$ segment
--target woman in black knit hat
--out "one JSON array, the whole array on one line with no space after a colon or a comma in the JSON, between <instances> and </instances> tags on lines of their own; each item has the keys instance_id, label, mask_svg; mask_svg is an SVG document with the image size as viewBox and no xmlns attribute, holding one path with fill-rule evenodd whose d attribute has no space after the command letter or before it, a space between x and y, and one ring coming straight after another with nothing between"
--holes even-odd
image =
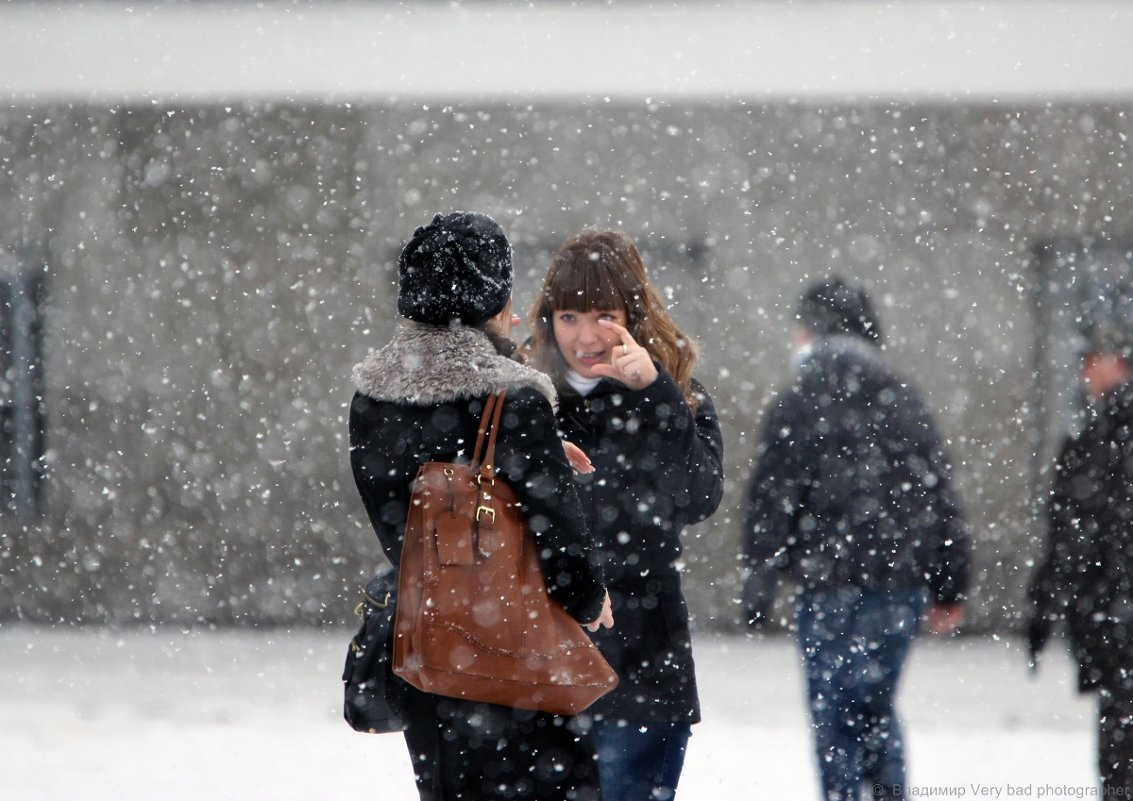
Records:
<instances>
[{"instance_id":1,"label":"woman in black knit hat","mask_svg":"<svg viewBox=\"0 0 1133 801\"><path fill-rule=\"evenodd\" d=\"M592 556L593 549L553 415L554 388L547 376L510 358L515 348L507 337L511 324L512 263L510 246L500 226L482 214L459 212L436 216L430 224L417 229L400 256L398 310L404 320L388 344L354 367L355 392L350 411L350 457L357 488L385 555L396 568L399 563L411 482L422 462L467 459L487 396L508 389L495 456L501 475L517 494L535 538L549 592L575 619L593 629L613 623L601 569ZM600 798L596 764L585 720L436 696L416 690L390 674L386 685L397 690L407 726L405 734L421 799L431 801L509 799L593 801Z\"/></svg>"}]
</instances>

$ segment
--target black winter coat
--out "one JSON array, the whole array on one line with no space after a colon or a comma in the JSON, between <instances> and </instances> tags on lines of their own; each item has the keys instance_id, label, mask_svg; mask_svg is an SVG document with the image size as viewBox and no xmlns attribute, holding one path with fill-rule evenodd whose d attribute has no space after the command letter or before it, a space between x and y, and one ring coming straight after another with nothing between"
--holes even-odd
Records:
<instances>
[{"instance_id":1,"label":"black winter coat","mask_svg":"<svg viewBox=\"0 0 1133 801\"><path fill-rule=\"evenodd\" d=\"M357 391L350 408L350 453L352 469L363 503L386 556L396 567L399 563L411 483L420 465L429 460L448 461L471 458L482 408L489 394L508 388L497 444L496 461L500 474L517 494L537 543L549 592L581 623L598 618L604 597L603 578L581 510L561 441L557 437L551 402L555 392L546 376L498 355L485 335L473 329L449 329L405 323L391 344L354 368Z\"/></svg>"},{"instance_id":2,"label":"black winter coat","mask_svg":"<svg viewBox=\"0 0 1133 801\"><path fill-rule=\"evenodd\" d=\"M817 341L801 365L794 385L775 399L769 409L763 438L749 486L744 534L746 555L753 570L764 575L770 568L786 571L806 587L851 586L877 590L902 590L928 587L939 604L959 601L968 586L968 538L951 486L948 464L930 416L918 394L886 367L877 348L857 336L837 336Z\"/></svg>"},{"instance_id":3,"label":"black winter coat","mask_svg":"<svg viewBox=\"0 0 1133 801\"><path fill-rule=\"evenodd\" d=\"M637 721L699 722L700 716L687 609L677 563L682 553L681 528L708 518L720 504L723 487L721 431L712 401L699 383L692 382L700 402L694 414L672 377L660 367L658 378L644 390L634 391L606 378L584 398L568 387L562 387L557 417L563 436L581 447L591 459L596 471L576 478L587 522L603 560L616 626L595 635L596 642L621 679L618 687L588 710L607 718Z\"/></svg>"},{"instance_id":4,"label":"black winter coat","mask_svg":"<svg viewBox=\"0 0 1133 801\"><path fill-rule=\"evenodd\" d=\"M355 393L350 410L350 459L359 493L383 550L395 567L399 563L411 482L422 462L470 459L483 406L490 393L508 389L495 451L498 474L514 489L536 542L548 589L579 622L590 622L599 616L606 588L575 491L571 470L556 431L551 402L555 394L549 378L498 354L483 331L404 323L390 343L354 368ZM593 745L561 717L421 693L387 674L387 685L405 688L401 706L408 723L405 735L422 798L530 798L546 801L594 799L600 794Z\"/></svg>"},{"instance_id":5,"label":"black winter coat","mask_svg":"<svg viewBox=\"0 0 1133 801\"><path fill-rule=\"evenodd\" d=\"M1033 615L1031 633L1033 652L1040 651L1051 625L1065 620L1079 668L1079 687L1084 691L1102 687L1133 687L1133 656L1133 382L1124 384L1105 394L1082 433L1066 442L1059 457L1048 510L1050 530L1045 559L1036 572L1030 588Z\"/></svg>"}]
</instances>

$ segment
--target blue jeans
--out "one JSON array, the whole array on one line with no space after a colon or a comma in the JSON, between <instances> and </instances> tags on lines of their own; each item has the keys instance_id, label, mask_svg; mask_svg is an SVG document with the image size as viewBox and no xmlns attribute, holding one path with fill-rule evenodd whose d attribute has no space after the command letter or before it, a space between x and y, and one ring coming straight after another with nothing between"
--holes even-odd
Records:
<instances>
[{"instance_id":1,"label":"blue jeans","mask_svg":"<svg viewBox=\"0 0 1133 801\"><path fill-rule=\"evenodd\" d=\"M599 775L604 801L672 801L682 769L691 728L688 723L644 722L603 720L595 722L593 730L598 758Z\"/></svg>"},{"instance_id":2,"label":"blue jeans","mask_svg":"<svg viewBox=\"0 0 1133 801\"><path fill-rule=\"evenodd\" d=\"M804 664L808 696L823 796L828 801L859 801L863 788L868 787L867 798L902 798L906 781L903 737L895 709L895 695L899 678L926 604L926 594L919 590L885 592L846 587L803 591L798 598L797 616L798 636Z\"/></svg>"}]
</instances>

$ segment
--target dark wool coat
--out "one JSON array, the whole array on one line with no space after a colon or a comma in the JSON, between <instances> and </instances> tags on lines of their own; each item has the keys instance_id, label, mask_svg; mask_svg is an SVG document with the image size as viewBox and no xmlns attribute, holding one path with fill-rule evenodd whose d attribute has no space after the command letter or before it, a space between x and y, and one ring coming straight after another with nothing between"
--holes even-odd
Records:
<instances>
[{"instance_id":1,"label":"dark wool coat","mask_svg":"<svg viewBox=\"0 0 1133 801\"><path fill-rule=\"evenodd\" d=\"M591 459L596 471L576 478L588 525L602 555L616 626L595 635L596 642L621 679L618 687L587 710L613 720L697 722L700 717L687 611L677 563L682 554L681 529L706 518L716 510L723 494L723 441L714 406L701 385L692 382L701 402L694 414L671 375L660 369L658 379L642 391L632 391L615 381L603 380L586 398L563 386L557 417L563 436L581 447Z\"/></svg>"},{"instance_id":2,"label":"dark wool coat","mask_svg":"<svg viewBox=\"0 0 1133 801\"><path fill-rule=\"evenodd\" d=\"M745 551L753 571L766 572L769 568L786 571L806 587L852 586L876 590L930 588L936 602L951 603L960 600L968 585L968 537L950 485L949 468L932 421L919 395L886 367L877 348L857 336L836 336L817 341L800 366L795 384L772 401L749 487L745 526Z\"/></svg>"},{"instance_id":3,"label":"dark wool coat","mask_svg":"<svg viewBox=\"0 0 1133 801\"><path fill-rule=\"evenodd\" d=\"M1049 506L1049 539L1045 557L1032 582L1030 593L1034 616L1030 633L1033 651L1041 650L1051 623L1066 622L1079 668L1079 686L1084 691L1100 687L1133 687L1133 677L1125 674L1133 668L1133 383L1126 383L1105 394L1085 429L1065 444L1058 460Z\"/></svg>"},{"instance_id":4,"label":"dark wool coat","mask_svg":"<svg viewBox=\"0 0 1133 801\"><path fill-rule=\"evenodd\" d=\"M350 456L355 479L368 515L386 555L396 567L399 563L411 482L422 462L470 459L483 406L489 394L508 388L497 444L496 466L518 497L537 542L549 592L580 622L590 622L599 616L604 596L603 580L582 515L569 466L555 428L552 403L556 395L548 377L498 354L486 336L478 330L404 323L390 344L355 367L356 392L350 410Z\"/></svg>"},{"instance_id":5,"label":"dark wool coat","mask_svg":"<svg viewBox=\"0 0 1133 801\"><path fill-rule=\"evenodd\" d=\"M548 377L499 355L483 331L404 323L388 345L356 366L354 374L356 389L349 414L350 458L358 490L385 555L398 566L412 481L423 461L453 461L470 458L483 405L490 393L508 389L495 453L499 474L516 493L535 539L549 591L580 622L590 622L599 616L605 593L603 576L588 533L553 414L554 390ZM576 729L572 719L421 693L389 675L390 685L404 689L400 703L408 723L405 734L422 799L536 799L540 801L595 800L599 795L593 746Z\"/></svg>"}]
</instances>

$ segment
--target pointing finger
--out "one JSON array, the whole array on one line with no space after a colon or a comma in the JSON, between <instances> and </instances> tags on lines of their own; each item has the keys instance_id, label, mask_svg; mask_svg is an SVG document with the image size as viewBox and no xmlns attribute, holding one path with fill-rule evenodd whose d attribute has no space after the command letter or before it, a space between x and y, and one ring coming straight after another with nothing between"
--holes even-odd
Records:
<instances>
[{"instance_id":1,"label":"pointing finger","mask_svg":"<svg viewBox=\"0 0 1133 801\"><path fill-rule=\"evenodd\" d=\"M634 346L637 344L633 337L625 327L611 320L598 320L598 324L608 328L616 333L621 341L622 345L627 347Z\"/></svg>"}]
</instances>

